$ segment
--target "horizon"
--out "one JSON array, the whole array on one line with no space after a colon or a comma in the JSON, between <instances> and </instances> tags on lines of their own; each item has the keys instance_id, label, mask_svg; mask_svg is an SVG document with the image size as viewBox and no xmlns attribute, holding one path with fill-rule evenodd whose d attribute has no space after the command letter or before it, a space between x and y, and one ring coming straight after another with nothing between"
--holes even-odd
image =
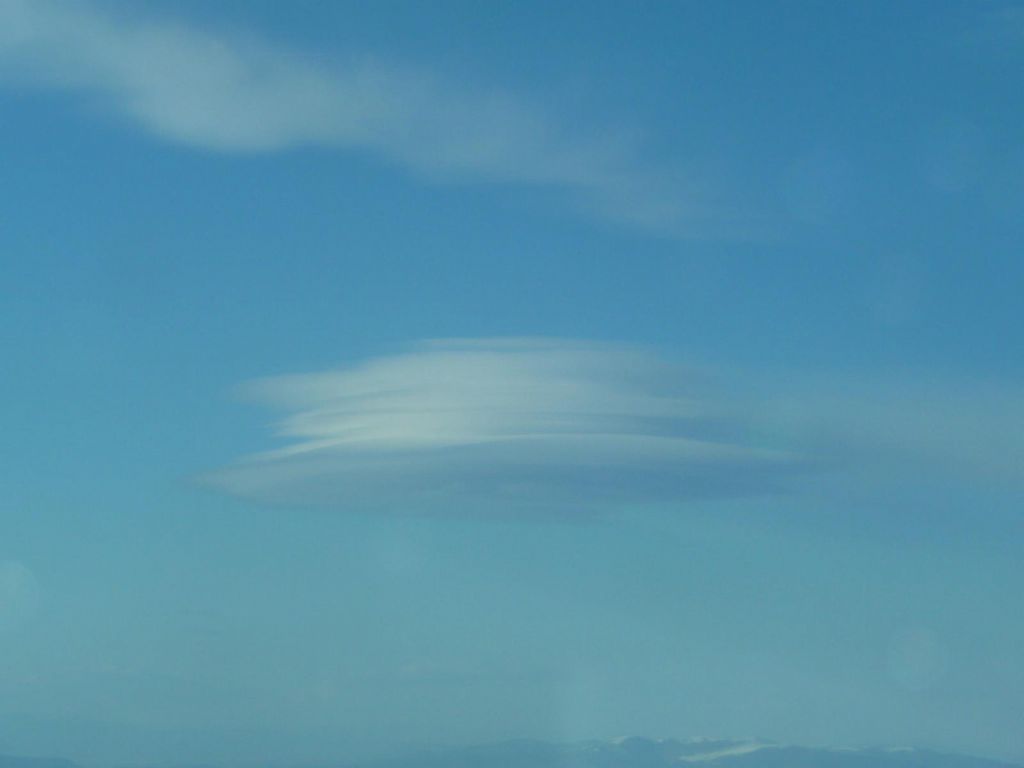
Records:
<instances>
[{"instance_id":1,"label":"horizon","mask_svg":"<svg viewBox=\"0 0 1024 768\"><path fill-rule=\"evenodd\" d=\"M555 742L541 739L515 738L490 743L455 745L409 745L392 753L360 758L346 758L298 763L217 763L235 768L249 768L256 765L263 765L269 768L313 768L330 765L399 765L404 761L437 757L479 755L483 757L501 755L503 750L525 747L560 752L583 748L590 750L594 748L619 749L625 747L654 745L663 748L709 745L715 747L709 752L685 752L688 756L675 759L673 763L711 762L751 756L763 751L797 751L816 754L822 757L829 755L848 755L929 756L970 760L978 767L1020 765L1013 762L985 756L940 751L908 746L852 745L796 745L761 739L731 739L719 737L655 737L634 735L603 739L595 738L572 742ZM140 768L157 765L167 768L197 768L211 763L131 763L109 764L85 763L64 757L48 756L13 756L0 754L0 760L12 760L3 768L30 768L34 766L59 764L90 768Z\"/></svg>"}]
</instances>

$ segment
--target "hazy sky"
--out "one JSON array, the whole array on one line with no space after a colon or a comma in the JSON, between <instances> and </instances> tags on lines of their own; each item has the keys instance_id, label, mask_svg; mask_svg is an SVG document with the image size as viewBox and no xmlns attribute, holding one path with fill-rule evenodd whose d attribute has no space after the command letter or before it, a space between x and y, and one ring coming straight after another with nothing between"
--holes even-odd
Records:
<instances>
[{"instance_id":1,"label":"hazy sky","mask_svg":"<svg viewBox=\"0 0 1024 768\"><path fill-rule=\"evenodd\" d=\"M1024 759L1024 565L1024 367L1021 296L1024 279L1024 5L1013 2L295 2L68 2L0 0L0 226L3 464L0 492L0 753L60 755L96 763L336 761L426 743L462 743L514 737L753 736L811 744L921 745Z\"/></svg>"}]
</instances>

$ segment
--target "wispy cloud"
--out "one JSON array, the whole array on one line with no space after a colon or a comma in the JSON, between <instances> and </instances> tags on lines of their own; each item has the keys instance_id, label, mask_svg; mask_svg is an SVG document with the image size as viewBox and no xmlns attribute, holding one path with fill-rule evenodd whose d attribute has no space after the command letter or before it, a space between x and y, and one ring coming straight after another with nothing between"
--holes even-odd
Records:
<instances>
[{"instance_id":1,"label":"wispy cloud","mask_svg":"<svg viewBox=\"0 0 1024 768\"><path fill-rule=\"evenodd\" d=\"M329 64L245 36L228 37L172 21L108 14L89 4L46 0L0 0L0 79L26 86L59 88L81 94L165 140L214 151L267 152L305 145L371 152L431 179L537 185L563 190L574 204L602 217L670 235L692 234L708 223L710 213L692 191L644 166L631 145L613 130L582 135L561 127L557 119L520 99L495 91L474 92L423 73L370 60Z\"/></svg>"},{"instance_id":2,"label":"wispy cloud","mask_svg":"<svg viewBox=\"0 0 1024 768\"><path fill-rule=\"evenodd\" d=\"M989 46L995 45L1003 49L1018 47L1024 42L1024 7L1017 3L1013 3L998 7L989 7L981 10L979 22L968 31L967 37L969 42Z\"/></svg>"},{"instance_id":3,"label":"wispy cloud","mask_svg":"<svg viewBox=\"0 0 1024 768\"><path fill-rule=\"evenodd\" d=\"M792 452L757 444L720 398L709 396L697 373L663 361L646 352L622 346L552 340L433 341L404 354L376 359L348 369L275 378L249 385L249 393L286 412L278 431L291 444L218 471L208 479L222 489L267 502L400 511L433 511L469 507L477 511L508 508L590 513L611 504L742 495L775 491L807 462Z\"/></svg>"},{"instance_id":4,"label":"wispy cloud","mask_svg":"<svg viewBox=\"0 0 1024 768\"><path fill-rule=\"evenodd\" d=\"M1024 422L1024 390L1012 383L941 379L910 375L867 378L804 374L769 382L762 376L762 396L758 404L757 422L767 432L804 445L817 444L850 468L902 476L915 483L925 478L964 481L1000 488L1024 488L1024 432L1018 426Z\"/></svg>"}]
</instances>

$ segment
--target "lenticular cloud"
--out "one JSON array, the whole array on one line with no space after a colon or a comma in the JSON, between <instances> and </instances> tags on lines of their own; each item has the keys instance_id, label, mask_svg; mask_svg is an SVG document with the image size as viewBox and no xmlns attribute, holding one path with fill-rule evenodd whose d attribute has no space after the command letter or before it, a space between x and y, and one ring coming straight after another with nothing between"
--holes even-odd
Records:
<instances>
[{"instance_id":1,"label":"lenticular cloud","mask_svg":"<svg viewBox=\"0 0 1024 768\"><path fill-rule=\"evenodd\" d=\"M394 513L461 511L522 510L586 512L623 504L742 495L772 491L802 463L797 455L760 446L695 372L659 359L652 354L624 346L542 339L453 340L424 343L404 354L378 358L340 370L284 376L252 383L246 391L284 414L277 428L286 445L242 460L209 476L211 483L235 494L275 504L303 504Z\"/></svg>"}]
</instances>

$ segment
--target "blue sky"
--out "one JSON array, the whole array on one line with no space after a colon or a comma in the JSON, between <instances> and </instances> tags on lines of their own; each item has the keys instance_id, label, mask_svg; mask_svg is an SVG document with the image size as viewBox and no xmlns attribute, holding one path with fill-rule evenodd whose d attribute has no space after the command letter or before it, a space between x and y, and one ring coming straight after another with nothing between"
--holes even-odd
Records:
<instances>
[{"instance_id":1,"label":"blue sky","mask_svg":"<svg viewBox=\"0 0 1024 768\"><path fill-rule=\"evenodd\" d=\"M335 760L426 743L464 743L511 737L586 738L626 734L754 736L813 744L915 744L1023 759L1024 624L1019 616L1024 394L1020 323L1024 189L1024 6L1014 2L798 3L482 3L71 2L0 0L0 246L5 446L0 516L0 752L60 754L97 764Z\"/></svg>"}]
</instances>

